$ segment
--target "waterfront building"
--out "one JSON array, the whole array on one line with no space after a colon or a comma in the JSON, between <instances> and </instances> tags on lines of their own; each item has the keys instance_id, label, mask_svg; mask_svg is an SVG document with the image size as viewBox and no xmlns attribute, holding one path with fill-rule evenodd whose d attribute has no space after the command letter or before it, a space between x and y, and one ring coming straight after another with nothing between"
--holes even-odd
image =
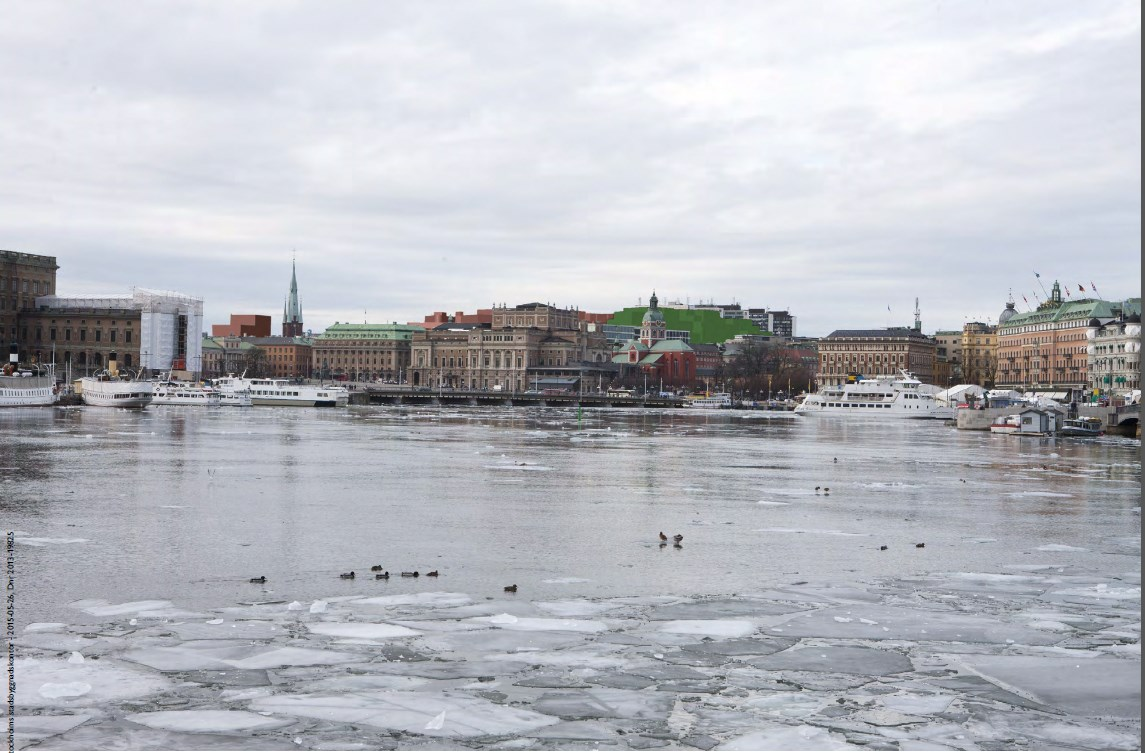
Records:
<instances>
[{"instance_id":1,"label":"waterfront building","mask_svg":"<svg viewBox=\"0 0 1145 753\"><path fill-rule=\"evenodd\" d=\"M935 384L940 386L947 387L962 383L964 370L962 364L963 358L962 347L963 335L962 331L945 330L936 332L934 336L936 347L935 369L934 374Z\"/></svg>"},{"instance_id":2,"label":"waterfront building","mask_svg":"<svg viewBox=\"0 0 1145 753\"><path fill-rule=\"evenodd\" d=\"M961 336L961 366L962 376L957 382L977 385L988 388L993 388L997 361L997 348L998 344L997 327L979 322L968 322L963 325ZM1013 302L1008 310L1013 312ZM1005 320L1000 317L1000 322ZM1003 311L1004 317L1007 311Z\"/></svg>"},{"instance_id":3,"label":"waterfront building","mask_svg":"<svg viewBox=\"0 0 1145 753\"><path fill-rule=\"evenodd\" d=\"M253 368L258 364L254 353L256 349L251 339L235 336L203 337L201 346L202 358L202 378L211 379L231 375L241 375L247 371L249 376L254 376Z\"/></svg>"},{"instance_id":4,"label":"waterfront building","mask_svg":"<svg viewBox=\"0 0 1145 753\"><path fill-rule=\"evenodd\" d=\"M292 260L292 275L289 290L284 305L282 332L282 337L301 337L304 333L304 328L302 311L299 299L296 272L296 264Z\"/></svg>"},{"instance_id":5,"label":"waterfront building","mask_svg":"<svg viewBox=\"0 0 1145 753\"><path fill-rule=\"evenodd\" d=\"M179 293L137 289L131 295L98 297L45 295L35 298L35 310L21 313L21 328L27 326L31 338L30 349L38 361L50 360L54 345L57 363L77 376L91 374L105 368L112 352L117 354L117 363L122 368L160 373L176 370L197 373L202 369L202 330L203 300Z\"/></svg>"},{"instance_id":6,"label":"waterfront building","mask_svg":"<svg viewBox=\"0 0 1145 753\"><path fill-rule=\"evenodd\" d=\"M271 337L272 317L264 315L239 315L231 314L229 323L212 325L212 337Z\"/></svg>"},{"instance_id":7,"label":"waterfront building","mask_svg":"<svg viewBox=\"0 0 1145 753\"><path fill-rule=\"evenodd\" d=\"M647 309L643 315L638 338L623 343L612 357L612 363L619 368L621 379L633 380L638 374L648 387L665 388L690 388L695 385L697 377L697 360L695 350L683 340L667 338L667 327L663 312L659 309L657 295L653 292Z\"/></svg>"},{"instance_id":8,"label":"waterfront building","mask_svg":"<svg viewBox=\"0 0 1145 753\"><path fill-rule=\"evenodd\" d=\"M924 383L934 384L936 344L934 339L913 328L893 327L885 329L837 330L819 340L819 356L818 379L819 387L846 384L848 376L859 375L867 377L896 374L900 369L905 369Z\"/></svg>"},{"instance_id":9,"label":"waterfront building","mask_svg":"<svg viewBox=\"0 0 1145 753\"><path fill-rule=\"evenodd\" d=\"M409 383L414 386L515 391L525 391L544 378L578 378L595 377L602 382L611 375L610 354L603 332L596 324L581 320L578 311L535 302L511 307L504 305L492 307L489 324L448 322L414 334L410 346Z\"/></svg>"},{"instance_id":10,"label":"waterfront building","mask_svg":"<svg viewBox=\"0 0 1145 753\"><path fill-rule=\"evenodd\" d=\"M388 324L366 324L336 323L311 340L310 369L315 376L324 379L347 379L355 381L372 381L403 382L410 365L411 342L414 336L425 331L422 326L394 323Z\"/></svg>"},{"instance_id":11,"label":"waterfront building","mask_svg":"<svg viewBox=\"0 0 1145 753\"><path fill-rule=\"evenodd\" d=\"M308 379L313 375L312 338L305 336L287 337L275 336L249 338L249 343L261 353L260 359L266 376L293 379Z\"/></svg>"},{"instance_id":12,"label":"waterfront building","mask_svg":"<svg viewBox=\"0 0 1145 753\"><path fill-rule=\"evenodd\" d=\"M1087 333L1087 360L1090 396L1121 394L1141 388L1141 365L1140 361L1141 331L1140 299L1131 299L1123 304L1121 316L1114 320L1103 322L1097 318L1091 319Z\"/></svg>"},{"instance_id":13,"label":"waterfront building","mask_svg":"<svg viewBox=\"0 0 1145 753\"><path fill-rule=\"evenodd\" d=\"M1091 320L1096 318L1101 323L1113 321L1135 306L1138 314L1140 309L1140 299L1132 299L1123 303L1113 303L1093 298L1063 301L1060 284L1055 280L1049 299L1030 312L1017 312L998 325L996 387L1004 389L1029 390L1050 395L1061 400L1072 399L1091 388L1088 342Z\"/></svg>"},{"instance_id":14,"label":"waterfront building","mask_svg":"<svg viewBox=\"0 0 1145 753\"><path fill-rule=\"evenodd\" d=\"M9 344L16 343L25 358L31 359L32 343L30 336L32 332L29 324L20 322L20 313L34 309L36 296L53 295L56 291L56 275L58 268L55 257L4 250L0 250L0 342L4 343L6 352Z\"/></svg>"}]
</instances>

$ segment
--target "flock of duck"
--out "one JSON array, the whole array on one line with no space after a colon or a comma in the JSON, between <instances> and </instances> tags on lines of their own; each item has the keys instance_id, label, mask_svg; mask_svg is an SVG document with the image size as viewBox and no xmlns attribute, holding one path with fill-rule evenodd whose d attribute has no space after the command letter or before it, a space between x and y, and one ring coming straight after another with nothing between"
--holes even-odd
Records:
<instances>
[{"instance_id":1,"label":"flock of duck","mask_svg":"<svg viewBox=\"0 0 1145 753\"><path fill-rule=\"evenodd\" d=\"M423 575L427 577L440 577L438 570L429 571L423 574L416 570L412 571L403 571L400 573L401 577L406 577L417 578ZM391 576L390 572L386 570L380 565L375 565L370 568L376 580L388 580ZM356 572L352 570L339 575L340 579L347 580L352 580L357 577ZM263 576L253 577L249 579L250 583L262 584L267 583L267 579L264 574ZM515 593L518 589L517 584L504 587L504 591ZM677 540L682 539L682 536L677 536Z\"/></svg>"},{"instance_id":2,"label":"flock of duck","mask_svg":"<svg viewBox=\"0 0 1145 753\"><path fill-rule=\"evenodd\" d=\"M681 534L677 534L672 537L674 543L674 547L678 548L682 548L682 541L683 537ZM661 530L659 533L660 547L666 547L669 538Z\"/></svg>"}]
</instances>

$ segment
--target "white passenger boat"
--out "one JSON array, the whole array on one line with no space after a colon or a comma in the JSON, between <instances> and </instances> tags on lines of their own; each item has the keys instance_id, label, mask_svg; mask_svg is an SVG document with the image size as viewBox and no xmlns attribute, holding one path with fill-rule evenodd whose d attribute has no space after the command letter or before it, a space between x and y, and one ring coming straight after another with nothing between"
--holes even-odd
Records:
<instances>
[{"instance_id":1,"label":"white passenger boat","mask_svg":"<svg viewBox=\"0 0 1145 753\"><path fill-rule=\"evenodd\" d=\"M105 371L94 376L80 378L82 399L86 405L100 407L143 408L150 404L153 398L153 383L124 374Z\"/></svg>"},{"instance_id":2,"label":"white passenger boat","mask_svg":"<svg viewBox=\"0 0 1145 753\"><path fill-rule=\"evenodd\" d=\"M689 407L706 408L729 408L733 405L730 393L713 393L709 395L690 397L686 398L684 405Z\"/></svg>"},{"instance_id":3,"label":"white passenger boat","mask_svg":"<svg viewBox=\"0 0 1145 753\"><path fill-rule=\"evenodd\" d=\"M211 388L193 384L170 381L157 382L153 388L153 405L188 405L212 407L221 406L221 394Z\"/></svg>"},{"instance_id":4,"label":"white passenger boat","mask_svg":"<svg viewBox=\"0 0 1145 753\"><path fill-rule=\"evenodd\" d=\"M806 396L802 403L795 408L795 413L802 415L852 415L888 418L921 419L955 419L956 409L938 404L934 396L939 390L932 385L926 385L904 370L900 370L898 377L859 378L856 382L835 386L825 387L816 393Z\"/></svg>"},{"instance_id":5,"label":"white passenger boat","mask_svg":"<svg viewBox=\"0 0 1145 753\"><path fill-rule=\"evenodd\" d=\"M288 379L236 377L232 375L213 379L213 386L225 396L248 392L253 406L337 407L346 406L349 400L349 392L345 388L326 385L317 386L293 383Z\"/></svg>"},{"instance_id":6,"label":"white passenger boat","mask_svg":"<svg viewBox=\"0 0 1145 753\"><path fill-rule=\"evenodd\" d=\"M14 359L0 371L0 407L18 407L51 406L58 401L58 391L55 381L54 363L33 367L22 367Z\"/></svg>"}]
</instances>

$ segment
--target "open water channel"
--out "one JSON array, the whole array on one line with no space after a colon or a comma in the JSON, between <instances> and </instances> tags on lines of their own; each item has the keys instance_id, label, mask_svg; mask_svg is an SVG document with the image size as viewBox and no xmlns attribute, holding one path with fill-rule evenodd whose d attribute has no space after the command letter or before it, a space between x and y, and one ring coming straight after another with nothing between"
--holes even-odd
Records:
<instances>
[{"instance_id":1,"label":"open water channel","mask_svg":"<svg viewBox=\"0 0 1145 753\"><path fill-rule=\"evenodd\" d=\"M361 407L325 410L152 407L144 411L18 409L0 413L0 514L15 546L18 744L35 749L441 749L829 749L1140 748L1140 442L1117 437L1083 440L1000 437L929 422L800 417L766 412ZM373 564L391 572L390 580L373 579ZM661 546L659 532L684 540Z\"/></svg>"}]
</instances>

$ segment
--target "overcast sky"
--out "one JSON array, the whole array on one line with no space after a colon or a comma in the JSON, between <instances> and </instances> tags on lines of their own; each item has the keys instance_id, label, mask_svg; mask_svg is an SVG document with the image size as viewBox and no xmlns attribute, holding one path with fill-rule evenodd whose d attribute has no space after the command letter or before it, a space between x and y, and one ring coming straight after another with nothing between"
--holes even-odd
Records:
<instances>
[{"instance_id":1,"label":"overcast sky","mask_svg":"<svg viewBox=\"0 0 1145 753\"><path fill-rule=\"evenodd\" d=\"M659 298L787 309L798 318L797 335L822 336L834 329L910 324L919 297L924 330L957 329L967 320L996 321L1012 288L1020 310L1056 278L1115 300L1140 295L1140 8L1138 2L624 2L620 1L516 2L68 2L0 0L0 248L58 257L60 295L127 293L134 286L183 292L205 299L206 325L225 322L231 313L272 314L277 334L295 253L305 325L317 332L336 321L411 322L431 313L537 301L604 312Z\"/></svg>"}]
</instances>

